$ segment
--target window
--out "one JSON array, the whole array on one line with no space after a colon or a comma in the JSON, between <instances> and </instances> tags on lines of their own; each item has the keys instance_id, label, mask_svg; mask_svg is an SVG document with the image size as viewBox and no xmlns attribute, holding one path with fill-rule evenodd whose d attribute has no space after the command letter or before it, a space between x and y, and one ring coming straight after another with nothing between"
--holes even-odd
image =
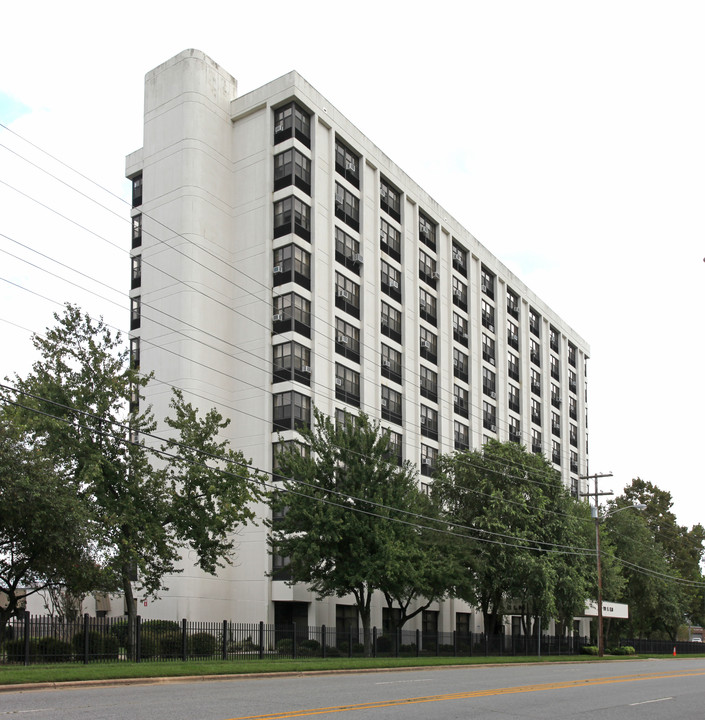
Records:
<instances>
[{"instance_id":1,"label":"window","mask_svg":"<svg viewBox=\"0 0 705 720\"><path fill-rule=\"evenodd\" d=\"M492 305L483 299L481 309L482 321L482 325L490 331L494 333L495 329L495 309Z\"/></svg>"},{"instance_id":2,"label":"window","mask_svg":"<svg viewBox=\"0 0 705 720\"><path fill-rule=\"evenodd\" d=\"M536 340L532 339L530 341L530 354L531 362L539 367L541 366L540 345Z\"/></svg>"},{"instance_id":3,"label":"window","mask_svg":"<svg viewBox=\"0 0 705 720\"><path fill-rule=\"evenodd\" d=\"M436 260L421 249L419 252L419 278L435 288L438 277L436 270Z\"/></svg>"},{"instance_id":4,"label":"window","mask_svg":"<svg viewBox=\"0 0 705 720\"><path fill-rule=\"evenodd\" d=\"M454 383L454 412L464 417L469 417L469 391Z\"/></svg>"},{"instance_id":5,"label":"window","mask_svg":"<svg viewBox=\"0 0 705 720\"><path fill-rule=\"evenodd\" d=\"M335 195L335 213L338 218L358 232L360 226L359 207L359 199L351 192L336 182Z\"/></svg>"},{"instance_id":6,"label":"window","mask_svg":"<svg viewBox=\"0 0 705 720\"><path fill-rule=\"evenodd\" d=\"M561 465L561 446L559 441L553 440L552 443L552 462L557 465Z\"/></svg>"},{"instance_id":7,"label":"window","mask_svg":"<svg viewBox=\"0 0 705 720\"><path fill-rule=\"evenodd\" d=\"M554 383L551 383L551 403L555 408L560 408L561 402L560 389L558 385Z\"/></svg>"},{"instance_id":8,"label":"window","mask_svg":"<svg viewBox=\"0 0 705 720\"><path fill-rule=\"evenodd\" d=\"M309 196L311 193L311 161L296 149L292 148L274 156L274 191L293 185L299 188Z\"/></svg>"},{"instance_id":9,"label":"window","mask_svg":"<svg viewBox=\"0 0 705 720\"><path fill-rule=\"evenodd\" d=\"M131 316L130 329L133 330L140 328L141 324L141 296L131 297Z\"/></svg>"},{"instance_id":10,"label":"window","mask_svg":"<svg viewBox=\"0 0 705 720\"><path fill-rule=\"evenodd\" d=\"M274 144L277 144L289 138L294 137L307 147L310 147L311 136L310 129L310 115L295 102L290 103L274 111Z\"/></svg>"},{"instance_id":11,"label":"window","mask_svg":"<svg viewBox=\"0 0 705 720\"><path fill-rule=\"evenodd\" d=\"M530 378L531 386L531 392L539 396L541 395L541 377L540 372L532 368L531 371L531 380Z\"/></svg>"},{"instance_id":12,"label":"window","mask_svg":"<svg viewBox=\"0 0 705 720\"><path fill-rule=\"evenodd\" d=\"M558 353L559 353L559 344L560 334L558 330L552 326L550 326L550 335L549 344L551 349Z\"/></svg>"},{"instance_id":13,"label":"window","mask_svg":"<svg viewBox=\"0 0 705 720\"><path fill-rule=\"evenodd\" d=\"M578 447L578 431L577 426L571 423L569 427L569 441L571 446Z\"/></svg>"},{"instance_id":14,"label":"window","mask_svg":"<svg viewBox=\"0 0 705 720\"><path fill-rule=\"evenodd\" d=\"M495 372L486 367L483 366L482 370L483 380L483 393L494 399L496 398L496 377Z\"/></svg>"},{"instance_id":15,"label":"window","mask_svg":"<svg viewBox=\"0 0 705 720\"><path fill-rule=\"evenodd\" d=\"M467 252L463 249L453 240L452 251L452 256L453 268L464 277L467 277Z\"/></svg>"},{"instance_id":16,"label":"window","mask_svg":"<svg viewBox=\"0 0 705 720\"><path fill-rule=\"evenodd\" d=\"M142 259L140 255L136 255L131 257L131 288L135 289L141 286Z\"/></svg>"},{"instance_id":17,"label":"window","mask_svg":"<svg viewBox=\"0 0 705 720\"><path fill-rule=\"evenodd\" d=\"M437 380L438 376L436 372L429 368L421 364L419 374L419 382L421 395L433 401L437 401L438 396L437 387Z\"/></svg>"},{"instance_id":18,"label":"window","mask_svg":"<svg viewBox=\"0 0 705 720\"><path fill-rule=\"evenodd\" d=\"M352 280L340 273L336 272L335 305L339 308L356 318L360 318L360 290L359 285Z\"/></svg>"},{"instance_id":19,"label":"window","mask_svg":"<svg viewBox=\"0 0 705 720\"><path fill-rule=\"evenodd\" d=\"M577 349L573 344L569 342L568 345L568 362L572 367L576 367L576 359Z\"/></svg>"},{"instance_id":20,"label":"window","mask_svg":"<svg viewBox=\"0 0 705 720\"><path fill-rule=\"evenodd\" d=\"M421 474L424 476L430 477L435 469L437 463L438 453L437 449L421 443Z\"/></svg>"},{"instance_id":21,"label":"window","mask_svg":"<svg viewBox=\"0 0 705 720\"><path fill-rule=\"evenodd\" d=\"M381 387L381 414L383 419L399 424L402 424L402 397L401 393L383 385Z\"/></svg>"},{"instance_id":22,"label":"window","mask_svg":"<svg viewBox=\"0 0 705 720\"><path fill-rule=\"evenodd\" d=\"M457 313L453 312L453 336L456 341L466 346L468 345L468 321Z\"/></svg>"},{"instance_id":23,"label":"window","mask_svg":"<svg viewBox=\"0 0 705 720\"><path fill-rule=\"evenodd\" d=\"M359 183L360 178L359 173L360 157L338 138L336 138L335 147L335 161L336 171L358 189Z\"/></svg>"},{"instance_id":24,"label":"window","mask_svg":"<svg viewBox=\"0 0 705 720\"><path fill-rule=\"evenodd\" d=\"M140 173L132 178L132 207L136 207L142 204L143 196L143 178L142 173Z\"/></svg>"},{"instance_id":25,"label":"window","mask_svg":"<svg viewBox=\"0 0 705 720\"><path fill-rule=\"evenodd\" d=\"M542 421L541 402L535 398L531 398L531 421L537 425L541 425Z\"/></svg>"},{"instance_id":26,"label":"window","mask_svg":"<svg viewBox=\"0 0 705 720\"><path fill-rule=\"evenodd\" d=\"M468 381L469 374L468 373L469 362L467 354L456 348L453 348L453 368L454 376L466 382Z\"/></svg>"},{"instance_id":27,"label":"window","mask_svg":"<svg viewBox=\"0 0 705 720\"><path fill-rule=\"evenodd\" d=\"M578 453L572 450L570 452L570 471L577 474L579 469L578 462ZM576 486L576 492L573 494L577 494L577 488ZM575 485L577 486L577 481Z\"/></svg>"},{"instance_id":28,"label":"window","mask_svg":"<svg viewBox=\"0 0 705 720\"><path fill-rule=\"evenodd\" d=\"M430 293L422 288L419 288L419 297L420 317L435 326L437 323L437 317L436 298Z\"/></svg>"},{"instance_id":29,"label":"window","mask_svg":"<svg viewBox=\"0 0 705 720\"><path fill-rule=\"evenodd\" d=\"M273 334L278 334L293 330L298 333L310 338L310 302L304 298L295 293L289 293L284 295L275 296L273 300Z\"/></svg>"},{"instance_id":30,"label":"window","mask_svg":"<svg viewBox=\"0 0 705 720\"><path fill-rule=\"evenodd\" d=\"M508 373L509 377L517 381L520 381L520 377L519 358L510 352L508 355Z\"/></svg>"},{"instance_id":31,"label":"window","mask_svg":"<svg viewBox=\"0 0 705 720\"><path fill-rule=\"evenodd\" d=\"M140 398L139 389L139 385L135 383L131 383L130 388L129 413L135 414L139 412L139 404Z\"/></svg>"},{"instance_id":32,"label":"window","mask_svg":"<svg viewBox=\"0 0 705 720\"><path fill-rule=\"evenodd\" d=\"M436 251L436 230L437 226L426 216L422 212L419 215L419 240L433 250Z\"/></svg>"},{"instance_id":33,"label":"window","mask_svg":"<svg viewBox=\"0 0 705 720\"><path fill-rule=\"evenodd\" d=\"M494 405L488 402L483 401L483 427L491 431L492 432L496 432L496 409Z\"/></svg>"},{"instance_id":34,"label":"window","mask_svg":"<svg viewBox=\"0 0 705 720\"><path fill-rule=\"evenodd\" d=\"M532 429L532 452L538 454L542 454L542 436L541 431L536 429Z\"/></svg>"},{"instance_id":35,"label":"window","mask_svg":"<svg viewBox=\"0 0 705 720\"><path fill-rule=\"evenodd\" d=\"M294 380L306 385L310 385L311 371L311 356L310 349L296 342L291 341L274 345L273 350L273 383Z\"/></svg>"},{"instance_id":36,"label":"window","mask_svg":"<svg viewBox=\"0 0 705 720\"><path fill-rule=\"evenodd\" d=\"M508 393L508 408L513 411L519 413L520 411L520 393L519 388L509 383L507 387Z\"/></svg>"},{"instance_id":37,"label":"window","mask_svg":"<svg viewBox=\"0 0 705 720\"><path fill-rule=\"evenodd\" d=\"M139 370L140 366L140 338L130 338L130 365L131 369L135 370Z\"/></svg>"},{"instance_id":38,"label":"window","mask_svg":"<svg viewBox=\"0 0 705 720\"><path fill-rule=\"evenodd\" d=\"M550 361L550 372L551 376L555 379L560 379L560 363L558 358L552 355L551 354Z\"/></svg>"},{"instance_id":39,"label":"window","mask_svg":"<svg viewBox=\"0 0 705 720\"><path fill-rule=\"evenodd\" d=\"M555 412L551 412L551 426L552 434L560 437L561 433L560 422L560 415Z\"/></svg>"},{"instance_id":40,"label":"window","mask_svg":"<svg viewBox=\"0 0 705 720\"><path fill-rule=\"evenodd\" d=\"M387 431L389 438L388 453L392 460L398 465L402 465L403 461L402 446L402 434L388 430Z\"/></svg>"},{"instance_id":41,"label":"window","mask_svg":"<svg viewBox=\"0 0 705 720\"><path fill-rule=\"evenodd\" d=\"M395 299L399 301L401 300L401 272L382 259L381 264L381 282L382 290Z\"/></svg>"},{"instance_id":42,"label":"window","mask_svg":"<svg viewBox=\"0 0 705 720\"><path fill-rule=\"evenodd\" d=\"M519 351L519 329L517 324L508 319L507 322L507 341L510 346Z\"/></svg>"},{"instance_id":43,"label":"window","mask_svg":"<svg viewBox=\"0 0 705 720\"><path fill-rule=\"evenodd\" d=\"M402 340L402 316L400 311L384 302L381 302L381 333L400 343Z\"/></svg>"},{"instance_id":44,"label":"window","mask_svg":"<svg viewBox=\"0 0 705 720\"><path fill-rule=\"evenodd\" d=\"M577 399L571 396L569 398L569 417L572 419L577 420Z\"/></svg>"},{"instance_id":45,"label":"window","mask_svg":"<svg viewBox=\"0 0 705 720\"><path fill-rule=\"evenodd\" d=\"M422 632L428 636L427 641L437 642L438 624L438 619L439 611L434 611L424 610L422 613Z\"/></svg>"},{"instance_id":46,"label":"window","mask_svg":"<svg viewBox=\"0 0 705 720\"><path fill-rule=\"evenodd\" d=\"M132 217L132 248L134 249L142 245L142 216L143 215L139 214Z\"/></svg>"},{"instance_id":47,"label":"window","mask_svg":"<svg viewBox=\"0 0 705 720\"><path fill-rule=\"evenodd\" d=\"M294 391L289 391L273 395L273 421L274 431L281 431L310 426L311 402L309 397Z\"/></svg>"},{"instance_id":48,"label":"window","mask_svg":"<svg viewBox=\"0 0 705 720\"><path fill-rule=\"evenodd\" d=\"M421 404L420 411L420 420L421 434L426 437L436 440L438 439L438 414L436 410Z\"/></svg>"},{"instance_id":49,"label":"window","mask_svg":"<svg viewBox=\"0 0 705 720\"><path fill-rule=\"evenodd\" d=\"M495 292L495 276L482 265L481 272L481 286L482 292L490 298L494 300Z\"/></svg>"},{"instance_id":50,"label":"window","mask_svg":"<svg viewBox=\"0 0 705 720\"><path fill-rule=\"evenodd\" d=\"M516 319L520 318L519 317L519 298L517 294L511 289L507 288L507 312Z\"/></svg>"},{"instance_id":51,"label":"window","mask_svg":"<svg viewBox=\"0 0 705 720\"><path fill-rule=\"evenodd\" d=\"M530 307L529 314L529 325L531 333L532 333L538 337L540 337L540 328L541 316L537 311Z\"/></svg>"},{"instance_id":52,"label":"window","mask_svg":"<svg viewBox=\"0 0 705 720\"><path fill-rule=\"evenodd\" d=\"M380 208L384 211L398 222L402 221L400 212L401 204L401 193L382 177L380 184Z\"/></svg>"},{"instance_id":53,"label":"window","mask_svg":"<svg viewBox=\"0 0 705 720\"><path fill-rule=\"evenodd\" d=\"M273 256L273 286L275 287L292 281L306 289L310 289L311 267L311 258L310 253L293 243L274 249Z\"/></svg>"},{"instance_id":54,"label":"window","mask_svg":"<svg viewBox=\"0 0 705 720\"><path fill-rule=\"evenodd\" d=\"M509 438L510 442L518 443L521 441L520 428L520 423L519 419L511 416L509 418Z\"/></svg>"},{"instance_id":55,"label":"window","mask_svg":"<svg viewBox=\"0 0 705 720\"><path fill-rule=\"evenodd\" d=\"M495 341L487 335L483 333L482 340L482 356L484 360L488 362L492 365L495 365Z\"/></svg>"},{"instance_id":56,"label":"window","mask_svg":"<svg viewBox=\"0 0 705 720\"><path fill-rule=\"evenodd\" d=\"M335 345L336 353L340 354L356 362L360 362L360 344L359 329L339 318L336 318L336 340Z\"/></svg>"},{"instance_id":57,"label":"window","mask_svg":"<svg viewBox=\"0 0 705 720\"><path fill-rule=\"evenodd\" d=\"M381 350L381 364L382 376L394 381L401 384L402 362L402 353L382 343Z\"/></svg>"},{"instance_id":58,"label":"window","mask_svg":"<svg viewBox=\"0 0 705 720\"><path fill-rule=\"evenodd\" d=\"M381 250L400 263L401 260L401 234L399 230L391 225L385 219L380 219L380 246Z\"/></svg>"},{"instance_id":59,"label":"window","mask_svg":"<svg viewBox=\"0 0 705 720\"><path fill-rule=\"evenodd\" d=\"M360 406L360 373L337 362L334 370L336 374L335 379L336 388L335 393L336 399L340 400L358 407Z\"/></svg>"},{"instance_id":60,"label":"window","mask_svg":"<svg viewBox=\"0 0 705 720\"><path fill-rule=\"evenodd\" d=\"M454 275L452 281L453 303L463 310L467 310L467 285Z\"/></svg>"},{"instance_id":61,"label":"window","mask_svg":"<svg viewBox=\"0 0 705 720\"><path fill-rule=\"evenodd\" d=\"M454 448L457 450L469 450L469 430L468 426L458 421L454 421Z\"/></svg>"},{"instance_id":62,"label":"window","mask_svg":"<svg viewBox=\"0 0 705 720\"><path fill-rule=\"evenodd\" d=\"M437 338L435 334L429 330L421 326L419 330L420 338L420 356L433 363L437 363Z\"/></svg>"},{"instance_id":63,"label":"window","mask_svg":"<svg viewBox=\"0 0 705 720\"><path fill-rule=\"evenodd\" d=\"M577 393L577 375L575 371L569 368L568 379L568 383L570 392Z\"/></svg>"},{"instance_id":64,"label":"window","mask_svg":"<svg viewBox=\"0 0 705 720\"><path fill-rule=\"evenodd\" d=\"M290 196L274 203L274 238L293 233L307 241L310 241L310 207L294 196Z\"/></svg>"}]
</instances>

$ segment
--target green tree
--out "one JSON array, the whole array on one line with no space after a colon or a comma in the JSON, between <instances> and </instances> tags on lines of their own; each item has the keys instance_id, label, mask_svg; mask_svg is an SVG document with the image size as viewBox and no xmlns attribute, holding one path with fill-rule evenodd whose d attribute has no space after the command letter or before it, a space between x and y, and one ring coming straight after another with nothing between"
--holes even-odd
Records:
<instances>
[{"instance_id":1,"label":"green tree","mask_svg":"<svg viewBox=\"0 0 705 720\"><path fill-rule=\"evenodd\" d=\"M567 619L583 611L593 575L594 556L588 549L585 515L563 485L560 476L542 456L529 453L519 444L491 441L478 450L447 455L440 458L433 486L433 495L446 510L450 521L460 527L470 528L463 549L464 581L458 587L459 596L482 610L485 630L492 634L502 632L503 617L509 609L521 615L525 634L535 633L538 617L546 621L552 618Z\"/></svg>"},{"instance_id":2,"label":"green tree","mask_svg":"<svg viewBox=\"0 0 705 720\"><path fill-rule=\"evenodd\" d=\"M18 432L7 420L5 408L0 410L0 638L4 637L4 628L11 617L20 615L24 600L30 595L50 589L67 588L79 593L98 583L98 570L94 529L79 497L65 481L65 477L52 466L24 434Z\"/></svg>"},{"instance_id":3,"label":"green tree","mask_svg":"<svg viewBox=\"0 0 705 720\"><path fill-rule=\"evenodd\" d=\"M338 425L315 409L315 426L300 430L302 444L286 444L276 458L282 489L272 495L273 515L279 519L272 524L271 552L290 558L291 581L304 583L321 598L352 595L363 629L365 651L369 654L371 643L371 601L375 591L383 591L389 604L398 603L405 620L416 613L408 611L412 601L422 592L433 598L441 596L446 590L434 588L432 579L437 571L438 553L413 516L404 511L416 512L429 506L423 504L414 469L409 463L399 466L389 451L389 434L364 414Z\"/></svg>"},{"instance_id":4,"label":"green tree","mask_svg":"<svg viewBox=\"0 0 705 720\"><path fill-rule=\"evenodd\" d=\"M158 448L151 434L156 426L149 409L138 413L135 400L149 380L132 366L119 334L114 335L102 320L96 321L69 304L62 316L55 316L58 324L42 337L35 335L32 340L40 356L27 378L15 378L16 391L4 393L19 399L10 416L14 425L28 434L47 462L82 502L96 529L99 555L104 559L104 585L124 591L128 610L129 639L136 615L132 582L139 592L154 598L162 587L165 576L177 572L176 564L186 546L194 550L199 567L212 574L221 562L229 562L233 549L232 530L254 518L248 503L258 495L245 459L216 437L228 423L213 409L200 419L197 411L176 391L171 403L173 417L166 420L172 437Z\"/></svg>"}]
</instances>

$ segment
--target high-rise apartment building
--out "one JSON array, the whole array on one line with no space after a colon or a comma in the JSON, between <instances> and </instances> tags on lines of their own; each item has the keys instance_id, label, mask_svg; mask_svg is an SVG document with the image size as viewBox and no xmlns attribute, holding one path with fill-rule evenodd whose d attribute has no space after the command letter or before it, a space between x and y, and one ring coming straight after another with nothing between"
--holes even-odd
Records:
<instances>
[{"instance_id":1,"label":"high-rise apartment building","mask_svg":"<svg viewBox=\"0 0 705 720\"><path fill-rule=\"evenodd\" d=\"M239 98L235 79L199 51L186 50L146 76L143 147L127 157L126 173L133 185L131 352L143 371L155 373L145 397L159 419L167 414L172 385L203 411L215 405L232 422L226 435L258 468L271 471L275 443L295 439L297 428L311 422L313 406L332 416L364 411L390 429L397 456L418 465L421 481L431 475L440 453L481 446L488 438L518 442L550 459L574 493L583 492L587 463L585 363L589 350L585 341L295 71ZM155 608L140 607L140 613L154 616L334 624L350 611L345 599L317 603L305 587L285 585L267 551L265 526L243 529L235 563L213 578L196 571L188 557ZM450 600L426 613L426 623L451 631L461 616L466 629L478 629L468 606ZM373 609L373 623L382 626L382 602Z\"/></svg>"}]
</instances>

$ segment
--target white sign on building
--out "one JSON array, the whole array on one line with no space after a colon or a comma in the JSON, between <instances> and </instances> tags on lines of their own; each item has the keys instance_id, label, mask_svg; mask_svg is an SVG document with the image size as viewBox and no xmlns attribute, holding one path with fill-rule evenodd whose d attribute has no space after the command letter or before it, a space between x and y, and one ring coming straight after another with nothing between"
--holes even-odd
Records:
<instances>
[{"instance_id":1,"label":"white sign on building","mask_svg":"<svg viewBox=\"0 0 705 720\"><path fill-rule=\"evenodd\" d=\"M602 606L602 613L603 617L608 617L624 619L628 619L629 616L628 605L626 604L607 601L603 601ZM598 613L596 601L587 601L586 606L585 615L591 617L596 617Z\"/></svg>"}]
</instances>

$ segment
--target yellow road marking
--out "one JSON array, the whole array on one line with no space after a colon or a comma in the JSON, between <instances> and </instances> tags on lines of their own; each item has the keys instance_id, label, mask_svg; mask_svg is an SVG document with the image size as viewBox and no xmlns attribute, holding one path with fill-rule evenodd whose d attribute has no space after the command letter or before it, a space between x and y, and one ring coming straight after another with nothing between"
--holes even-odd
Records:
<instances>
[{"instance_id":1,"label":"yellow road marking","mask_svg":"<svg viewBox=\"0 0 705 720\"><path fill-rule=\"evenodd\" d=\"M474 691L425 696L405 699L388 700L349 705L286 711L269 714L232 718L228 720L282 720L289 718L319 715L327 713L374 709L411 704L475 698L531 692L566 689L596 685L611 684L669 678L701 676L705 674L705 670L688 672L667 672L577 680Z\"/></svg>"}]
</instances>

